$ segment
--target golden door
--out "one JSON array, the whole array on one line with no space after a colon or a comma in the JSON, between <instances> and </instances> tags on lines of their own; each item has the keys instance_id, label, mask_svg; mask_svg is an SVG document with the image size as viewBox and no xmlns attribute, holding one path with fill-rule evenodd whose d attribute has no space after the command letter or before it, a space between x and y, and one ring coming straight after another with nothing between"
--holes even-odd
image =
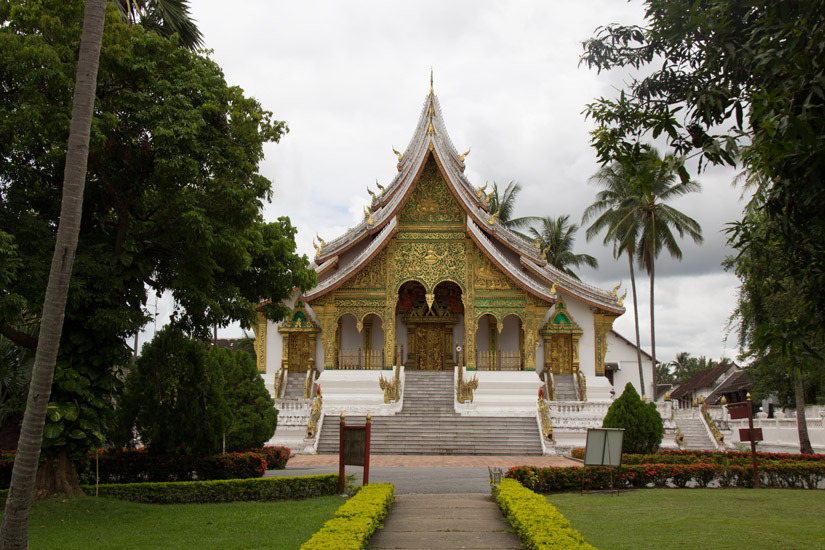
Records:
<instances>
[{"instance_id":1,"label":"golden door","mask_svg":"<svg viewBox=\"0 0 825 550\"><path fill-rule=\"evenodd\" d=\"M288 372L307 372L309 365L309 338L307 334L295 333L289 335Z\"/></svg>"},{"instance_id":2,"label":"golden door","mask_svg":"<svg viewBox=\"0 0 825 550\"><path fill-rule=\"evenodd\" d=\"M550 337L549 358L549 363L550 369L554 374L565 375L572 374L572 339L570 334L555 334Z\"/></svg>"},{"instance_id":3,"label":"golden door","mask_svg":"<svg viewBox=\"0 0 825 550\"><path fill-rule=\"evenodd\" d=\"M416 350L418 361L417 367L422 370L442 370L444 366L444 331L442 326L438 325L418 325L416 332Z\"/></svg>"}]
</instances>

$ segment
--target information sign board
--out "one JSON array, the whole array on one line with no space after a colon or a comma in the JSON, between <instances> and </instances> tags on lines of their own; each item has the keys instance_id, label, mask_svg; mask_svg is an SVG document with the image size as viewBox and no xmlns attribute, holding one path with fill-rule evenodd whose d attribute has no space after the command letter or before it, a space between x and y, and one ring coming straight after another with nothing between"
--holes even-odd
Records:
<instances>
[{"instance_id":1,"label":"information sign board","mask_svg":"<svg viewBox=\"0 0 825 550\"><path fill-rule=\"evenodd\" d=\"M610 466L617 467L621 466L622 450L624 429L608 428L596 428L592 429L588 429L585 456L585 466Z\"/></svg>"}]
</instances>

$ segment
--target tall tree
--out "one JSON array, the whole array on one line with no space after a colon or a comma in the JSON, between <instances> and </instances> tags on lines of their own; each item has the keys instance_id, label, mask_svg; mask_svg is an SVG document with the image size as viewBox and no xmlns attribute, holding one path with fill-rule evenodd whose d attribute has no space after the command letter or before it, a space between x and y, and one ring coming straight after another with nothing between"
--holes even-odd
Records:
<instances>
[{"instance_id":1,"label":"tall tree","mask_svg":"<svg viewBox=\"0 0 825 550\"><path fill-rule=\"evenodd\" d=\"M734 271L740 281L737 306L731 320L738 331L741 358L751 361L750 370L754 373L756 386L763 398L775 392L782 402L792 401L796 409L800 453L813 453L804 412L807 377L815 395L817 383L825 372L825 330L821 327L814 329L806 327L809 305L803 294L799 292L797 280L787 275L788 269L784 264L789 260L782 252L782 240L772 221L761 208L752 208L736 228L731 229L732 239L747 233L747 246L740 242L732 242L739 250L739 254L726 260L725 267ZM765 200L758 192L754 199L757 205Z\"/></svg>"},{"instance_id":2,"label":"tall tree","mask_svg":"<svg viewBox=\"0 0 825 550\"><path fill-rule=\"evenodd\" d=\"M569 221L569 215L562 215L556 218L548 216L540 219L541 224L539 229L530 227L529 232L532 237L538 240L547 260L550 264L577 279L579 278L572 268L578 268L583 265L596 269L598 268L598 260L589 254L578 254L573 251L576 233L579 228L578 225Z\"/></svg>"},{"instance_id":3,"label":"tall tree","mask_svg":"<svg viewBox=\"0 0 825 550\"><path fill-rule=\"evenodd\" d=\"M754 2L742 0L645 0L645 23L641 26L612 25L598 29L596 36L585 43L581 62L600 71L621 67L641 70L642 76L624 79L629 83L615 98L601 98L587 106L586 114L598 124L591 138L603 164L630 156L638 140L661 136L678 156L701 155L702 162L733 164L739 159L751 172L761 174L757 184L764 197L764 211L775 234L765 237L743 224L734 227L733 243L740 249L770 248L782 256L780 280L792 281L802 312L793 325L786 325L781 317L765 320L774 327L763 331L765 345L780 350L792 335L792 341L805 342L825 324L825 197L823 152L825 148L825 94L822 90L822 75L825 70L825 23L825 0ZM685 182L690 176L681 166L679 174ZM799 333L787 335L791 328Z\"/></svg>"},{"instance_id":4,"label":"tall tree","mask_svg":"<svg viewBox=\"0 0 825 550\"><path fill-rule=\"evenodd\" d=\"M97 77L105 17L106 0L86 0L72 105L59 223L43 306L38 342L26 408L0 534L0 548L4 550L28 548L29 514L39 460L46 414L60 341L69 286L80 228L90 136L94 108Z\"/></svg>"},{"instance_id":5,"label":"tall tree","mask_svg":"<svg viewBox=\"0 0 825 550\"><path fill-rule=\"evenodd\" d=\"M493 182L493 188L489 196L490 200L490 213L494 214L499 211L498 222L509 229L521 229L527 226L531 223L537 222L539 218L530 216L517 218L512 217L514 213L517 195L521 192L522 188L520 184L513 180L507 186L501 195L497 184Z\"/></svg>"},{"instance_id":6,"label":"tall tree","mask_svg":"<svg viewBox=\"0 0 825 550\"><path fill-rule=\"evenodd\" d=\"M257 172L265 143L278 141L288 128L238 88L227 85L217 64L153 33L122 23L115 9L109 10L104 34L80 235L66 309L66 318L44 432L43 448L47 458L65 449L78 454L99 441L112 419L111 396L121 391L119 370L131 360L128 343L146 320L147 288L172 294L178 305L173 317L188 332L203 338L210 327L238 320L247 327L255 320L253 308L263 299L272 298L263 313L274 320L289 312L280 302L296 287L306 289L315 281L305 256L296 255L295 230L286 217L267 223L261 216L262 203L272 198L271 182ZM12 236L20 266L0 290L0 332L22 346L37 345L13 329L18 325L13 308L4 307L6 296L19 296L27 310L39 315L48 273L47 244L54 243L59 211L71 92L72 56L79 44L82 4L77 0L23 2L0 14L0 79L6 87L0 97L0 231Z\"/></svg>"},{"instance_id":7,"label":"tall tree","mask_svg":"<svg viewBox=\"0 0 825 550\"><path fill-rule=\"evenodd\" d=\"M195 50L203 46L203 36L190 14L188 0L110 0L118 6L123 17L128 21L139 25L166 38L170 37L177 32L180 38L180 45L190 50Z\"/></svg>"},{"instance_id":8,"label":"tall tree","mask_svg":"<svg viewBox=\"0 0 825 550\"><path fill-rule=\"evenodd\" d=\"M638 227L638 219L627 215L619 209L629 198L633 190L633 182L635 165L628 162L624 164L615 162L610 165L602 168L590 179L590 183L598 185L603 189L597 193L595 202L585 210L582 221L583 225L593 218L592 224L586 229L586 237L588 241L605 230L604 245L613 245L613 256L617 259L626 253L629 267L633 305L637 361L640 383L640 391L643 398L645 397L645 386L641 352L638 305L634 264L634 255L636 247L636 234Z\"/></svg>"},{"instance_id":9,"label":"tall tree","mask_svg":"<svg viewBox=\"0 0 825 550\"><path fill-rule=\"evenodd\" d=\"M701 188L698 182L679 180L673 170L674 162L672 158L661 159L655 149L648 149L641 157L641 177L637 178L634 191L622 205L619 210L627 216L639 220L640 224L637 235L636 256L640 266L644 267L649 276L650 302L651 349L652 361L656 366L655 321L655 303L654 298L655 276L655 261L662 250L666 249L672 258L681 260L682 253L673 233L674 229L681 238L686 234L696 243L701 243L703 239L700 225L692 218L670 206L668 202L692 192L698 192ZM654 399L656 388L655 369L653 369L653 383Z\"/></svg>"}]
</instances>

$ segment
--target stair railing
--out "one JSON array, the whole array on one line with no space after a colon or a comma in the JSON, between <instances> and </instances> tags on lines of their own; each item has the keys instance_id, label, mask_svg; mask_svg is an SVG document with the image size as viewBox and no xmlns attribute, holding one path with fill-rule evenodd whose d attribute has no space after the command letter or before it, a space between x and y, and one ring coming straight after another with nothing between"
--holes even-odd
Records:
<instances>
[{"instance_id":1,"label":"stair railing","mask_svg":"<svg viewBox=\"0 0 825 550\"><path fill-rule=\"evenodd\" d=\"M575 374L576 384L576 389L577 397L579 401L587 401L586 392L586 377L580 370L576 370Z\"/></svg>"},{"instance_id":2,"label":"stair railing","mask_svg":"<svg viewBox=\"0 0 825 550\"><path fill-rule=\"evenodd\" d=\"M541 426L542 434L548 441L552 441L553 437L553 430L548 401L540 393L538 399L538 415Z\"/></svg>"},{"instance_id":3,"label":"stair railing","mask_svg":"<svg viewBox=\"0 0 825 550\"><path fill-rule=\"evenodd\" d=\"M383 374L379 375L379 386L384 392L384 403L398 402L400 399L400 366L396 365L394 369L395 370L394 375L391 379L385 379Z\"/></svg>"},{"instance_id":4,"label":"stair railing","mask_svg":"<svg viewBox=\"0 0 825 550\"><path fill-rule=\"evenodd\" d=\"M545 369L543 373L544 375L546 390L547 399L550 401L556 401L555 390L555 381L553 373Z\"/></svg>"},{"instance_id":5,"label":"stair railing","mask_svg":"<svg viewBox=\"0 0 825 550\"><path fill-rule=\"evenodd\" d=\"M713 437L716 449L719 450L725 447L724 436L710 415L704 398L702 398L700 408L704 425Z\"/></svg>"},{"instance_id":6,"label":"stair railing","mask_svg":"<svg viewBox=\"0 0 825 550\"><path fill-rule=\"evenodd\" d=\"M279 399L283 398L286 386L287 370L283 365L277 375L275 380L274 391L274 398Z\"/></svg>"},{"instance_id":7,"label":"stair railing","mask_svg":"<svg viewBox=\"0 0 825 550\"><path fill-rule=\"evenodd\" d=\"M471 404L473 401L473 391L478 388L478 380L476 375L466 381L464 379L464 367L457 367L458 379L456 387L456 398L459 403L464 403L469 400Z\"/></svg>"},{"instance_id":8,"label":"stair railing","mask_svg":"<svg viewBox=\"0 0 825 550\"><path fill-rule=\"evenodd\" d=\"M317 393L312 405L309 419L307 424L306 439L311 439L315 438L318 432L319 424L323 407L322 396L320 390Z\"/></svg>"}]
</instances>

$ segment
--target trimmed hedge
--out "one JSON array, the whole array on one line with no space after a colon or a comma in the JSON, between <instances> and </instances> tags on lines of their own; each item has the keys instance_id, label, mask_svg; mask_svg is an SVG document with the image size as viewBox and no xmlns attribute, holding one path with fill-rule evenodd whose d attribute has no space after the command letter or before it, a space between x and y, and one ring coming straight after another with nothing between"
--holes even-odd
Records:
<instances>
[{"instance_id":1,"label":"trimmed hedge","mask_svg":"<svg viewBox=\"0 0 825 550\"><path fill-rule=\"evenodd\" d=\"M703 462L724 463L733 462L747 464L751 464L751 453L739 451L698 451L676 450L661 450L656 453L648 454L622 454L622 464L640 464L663 463L682 464ZM797 462L825 462L825 454L801 454L757 452L758 461ZM583 460L585 455L585 448L574 448L571 453L572 458Z\"/></svg>"},{"instance_id":2,"label":"trimmed hedge","mask_svg":"<svg viewBox=\"0 0 825 550\"><path fill-rule=\"evenodd\" d=\"M213 481L119 484L99 485L99 496L135 502L162 504L197 503L210 503L244 501L271 501L300 499L338 494L338 474L325 475L250 479L217 480ZM94 494L95 485L84 485L83 490L88 494Z\"/></svg>"},{"instance_id":3,"label":"trimmed hedge","mask_svg":"<svg viewBox=\"0 0 825 550\"><path fill-rule=\"evenodd\" d=\"M381 528L381 521L386 515L393 500L394 486L387 483L363 486L358 493L336 511L335 518L326 522L320 530L301 546L301 550L360 550L368 548L370 539L375 531Z\"/></svg>"},{"instance_id":4,"label":"trimmed hedge","mask_svg":"<svg viewBox=\"0 0 825 550\"><path fill-rule=\"evenodd\" d=\"M539 468L531 466L522 466L511 468L504 477L514 479L529 489L544 493L557 491L588 490L600 490L610 488L611 470L613 475L613 487L620 488L672 487L686 488L691 482L697 487L706 487L715 481L720 487L753 487L753 477L751 467L739 464L694 463L690 464L644 464L623 466L618 470L600 467L591 467ZM825 462L770 462L759 465L760 481L763 486L816 489L825 481Z\"/></svg>"},{"instance_id":5,"label":"trimmed hedge","mask_svg":"<svg viewBox=\"0 0 825 550\"><path fill-rule=\"evenodd\" d=\"M525 488L513 479L503 479L496 492L496 501L509 521L521 538L524 546L532 550L597 550L585 541L581 534L572 528L568 520L541 496Z\"/></svg>"},{"instance_id":6,"label":"trimmed hedge","mask_svg":"<svg viewBox=\"0 0 825 550\"><path fill-rule=\"evenodd\" d=\"M150 454L147 450L106 449L98 456L99 482L105 483L173 482L178 481L240 479L262 477L266 469L283 469L289 457L289 449L280 447L265 447L252 452L238 453L229 453L205 457L179 454L169 455ZM86 456L86 460L78 465L78 474L82 483L95 483L95 451L90 451Z\"/></svg>"}]
</instances>

